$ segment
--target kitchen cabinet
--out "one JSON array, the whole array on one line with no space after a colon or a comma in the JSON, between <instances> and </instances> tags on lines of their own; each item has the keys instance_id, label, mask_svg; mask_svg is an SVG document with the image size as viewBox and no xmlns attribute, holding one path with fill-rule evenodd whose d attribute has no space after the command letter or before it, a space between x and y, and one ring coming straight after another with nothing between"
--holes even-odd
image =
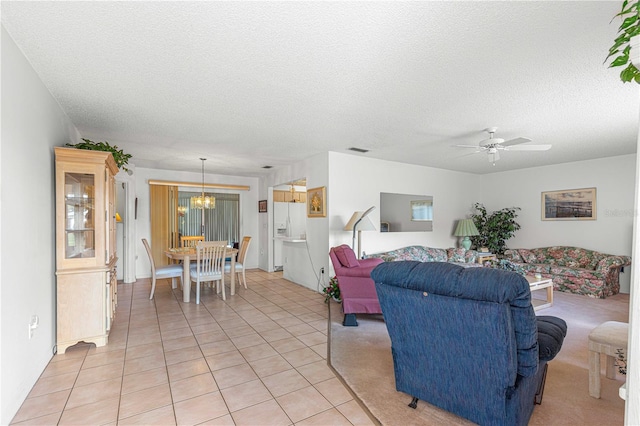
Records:
<instances>
[{"instance_id":1,"label":"kitchen cabinet","mask_svg":"<svg viewBox=\"0 0 640 426\"><path fill-rule=\"evenodd\" d=\"M300 202L306 202L306 192L293 192L281 190L273 190L273 198L274 202L288 202L286 203L293 202L295 203Z\"/></svg>"}]
</instances>

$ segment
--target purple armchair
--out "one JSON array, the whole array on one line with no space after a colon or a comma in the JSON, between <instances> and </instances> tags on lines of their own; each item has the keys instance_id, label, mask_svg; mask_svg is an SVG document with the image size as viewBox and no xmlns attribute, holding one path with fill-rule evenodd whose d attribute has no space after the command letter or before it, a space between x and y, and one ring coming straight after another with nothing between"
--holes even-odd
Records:
<instances>
[{"instance_id":1,"label":"purple armchair","mask_svg":"<svg viewBox=\"0 0 640 426\"><path fill-rule=\"evenodd\" d=\"M357 326L356 313L371 314L378 314L382 313L379 301L377 295L374 282L370 276L371 272L378 264L383 263L383 259L375 258L358 260L353 251L348 245L343 245L331 248L329 253L335 272L340 290L342 301L344 315L343 326Z\"/></svg>"}]
</instances>

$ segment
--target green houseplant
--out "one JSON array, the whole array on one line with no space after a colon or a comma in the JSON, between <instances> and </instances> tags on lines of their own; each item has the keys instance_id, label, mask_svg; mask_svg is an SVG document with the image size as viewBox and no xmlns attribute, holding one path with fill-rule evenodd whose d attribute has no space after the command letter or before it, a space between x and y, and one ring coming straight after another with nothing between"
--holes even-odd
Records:
<instances>
[{"instance_id":1,"label":"green houseplant","mask_svg":"<svg viewBox=\"0 0 640 426\"><path fill-rule=\"evenodd\" d=\"M474 208L475 212L472 215L472 219L478 230L479 235L470 237L475 248L486 247L493 253L499 255L503 254L506 248L506 240L514 236L516 231L520 229L520 225L515 221L519 207L504 208L500 210L489 213L482 203L475 203Z\"/></svg>"},{"instance_id":2,"label":"green houseplant","mask_svg":"<svg viewBox=\"0 0 640 426\"><path fill-rule=\"evenodd\" d=\"M613 18L620 16L623 20L618 29L618 36L609 50L609 53L604 62L613 57L609 67L627 66L620 72L620 78L624 83L634 81L640 85L640 72L637 67L633 64L630 58L632 47L632 38L636 36L640 35L640 0L633 1L623 0L621 11ZM640 49L637 43L632 49Z\"/></svg>"},{"instance_id":3,"label":"green houseplant","mask_svg":"<svg viewBox=\"0 0 640 426\"><path fill-rule=\"evenodd\" d=\"M128 172L129 170L125 165L128 164L128 160L133 156L130 154L126 154L120 149L116 146L112 146L107 142L94 142L88 139L82 138L82 142L75 144L66 143L66 147L67 146L79 149L93 150L107 152L111 153L118 167Z\"/></svg>"}]
</instances>

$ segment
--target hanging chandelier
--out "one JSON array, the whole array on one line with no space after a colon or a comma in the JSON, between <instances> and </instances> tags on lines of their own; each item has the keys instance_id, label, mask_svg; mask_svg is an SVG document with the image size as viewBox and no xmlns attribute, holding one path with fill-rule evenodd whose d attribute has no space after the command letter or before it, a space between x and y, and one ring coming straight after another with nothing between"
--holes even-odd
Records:
<instances>
[{"instance_id":1,"label":"hanging chandelier","mask_svg":"<svg viewBox=\"0 0 640 426\"><path fill-rule=\"evenodd\" d=\"M215 209L215 197L211 196L205 196L204 186L205 182L204 171L204 162L207 158L199 158L202 162L202 191L200 196L191 197L190 201L190 205L192 209Z\"/></svg>"}]
</instances>

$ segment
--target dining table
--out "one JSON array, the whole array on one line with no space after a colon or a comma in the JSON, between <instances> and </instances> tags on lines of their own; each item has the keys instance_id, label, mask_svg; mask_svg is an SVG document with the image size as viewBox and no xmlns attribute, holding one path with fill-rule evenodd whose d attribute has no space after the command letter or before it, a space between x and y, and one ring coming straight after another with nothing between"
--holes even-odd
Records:
<instances>
[{"instance_id":1,"label":"dining table","mask_svg":"<svg viewBox=\"0 0 640 426\"><path fill-rule=\"evenodd\" d=\"M182 280L183 302L189 303L190 299L190 290L191 286L190 277L190 263L192 259L196 259L197 256L196 247L185 247L183 248L169 248L165 250L166 256L173 260L183 261L183 275ZM226 247L226 261L230 261L230 283L231 295L235 295L235 266L237 254L239 250L231 247Z\"/></svg>"}]
</instances>

